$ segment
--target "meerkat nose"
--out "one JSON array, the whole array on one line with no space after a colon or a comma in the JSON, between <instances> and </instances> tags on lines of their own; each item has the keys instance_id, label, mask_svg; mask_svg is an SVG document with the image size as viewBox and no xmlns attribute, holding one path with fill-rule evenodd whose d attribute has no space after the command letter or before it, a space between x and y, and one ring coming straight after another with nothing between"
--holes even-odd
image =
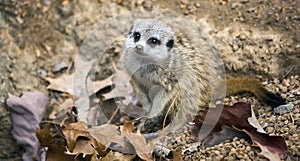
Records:
<instances>
[{"instance_id":1,"label":"meerkat nose","mask_svg":"<svg viewBox=\"0 0 300 161\"><path fill-rule=\"evenodd\" d=\"M137 46L136 44L136 49L141 50L143 50L143 46L139 44Z\"/></svg>"}]
</instances>

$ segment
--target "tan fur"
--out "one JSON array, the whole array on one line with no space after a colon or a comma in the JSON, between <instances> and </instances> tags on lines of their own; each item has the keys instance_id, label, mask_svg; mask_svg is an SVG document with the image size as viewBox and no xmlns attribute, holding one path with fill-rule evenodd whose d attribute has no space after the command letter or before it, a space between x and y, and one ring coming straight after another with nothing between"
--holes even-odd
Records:
<instances>
[{"instance_id":1,"label":"tan fur","mask_svg":"<svg viewBox=\"0 0 300 161\"><path fill-rule=\"evenodd\" d=\"M135 23L132 30L126 40L127 45L121 59L127 72L132 76L131 82L133 85L144 107L147 107L153 111L148 114L153 117L146 120L143 130L150 129L157 130L153 126L159 124L158 129L162 128L162 121L166 114L168 108L171 108L168 115L167 124L177 116L178 119L185 119L185 114L198 112L199 107L205 107L211 96L211 87L214 86L214 82L209 81L215 77L213 70L210 71L210 65L214 64L205 59L205 56L198 53L191 49L186 48L180 45L179 41L184 41L179 38L175 43L174 47L169 52L166 48L166 38L171 39L171 38L175 39L174 34L168 26L157 20L151 19L147 19L143 20L139 19ZM131 34L136 31L140 31L142 35L141 37L146 39L154 35L155 36L159 35L163 42L155 48L148 49L151 53L145 51L145 55L136 54ZM161 86L163 90L158 91L153 99L149 98L148 92L152 89L150 88L156 85ZM214 52L214 47L206 44L205 40L203 40L203 47L201 53ZM172 107L169 107L175 96L179 91L179 94ZM142 42L137 42L145 45L149 45Z\"/></svg>"},{"instance_id":2,"label":"tan fur","mask_svg":"<svg viewBox=\"0 0 300 161\"><path fill-rule=\"evenodd\" d=\"M126 70L131 76L131 82L139 97L144 107L148 109L148 113L151 117L145 121L142 132L147 132L156 131L162 128L166 116L166 125L173 121L180 125L186 122L186 115L196 114L197 111L207 108L212 99L223 98L221 87L226 87L226 81L220 79L216 69L217 65L211 55L217 55L217 50L205 36L198 38L197 44L200 47L196 49L182 33L174 33L170 27L158 20L152 19L137 19L133 25L132 29L126 39L126 43L124 52L121 57L121 62ZM152 45L147 42L151 37L157 37L162 42L157 45ZM171 39L175 39L174 47L170 49L165 45ZM134 41L134 32L138 32L142 35L139 41ZM142 46L142 51L135 48L138 45ZM239 92L244 87L239 87ZM236 93L234 90L231 94ZM259 86L260 90L263 87ZM231 89L233 87L229 84Z\"/></svg>"}]
</instances>

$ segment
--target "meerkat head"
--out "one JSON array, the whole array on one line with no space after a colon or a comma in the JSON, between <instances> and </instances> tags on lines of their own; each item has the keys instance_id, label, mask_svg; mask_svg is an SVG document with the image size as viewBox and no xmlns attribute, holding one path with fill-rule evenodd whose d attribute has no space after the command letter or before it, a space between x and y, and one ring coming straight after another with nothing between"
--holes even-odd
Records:
<instances>
[{"instance_id":1,"label":"meerkat head","mask_svg":"<svg viewBox=\"0 0 300 161\"><path fill-rule=\"evenodd\" d=\"M127 51L126 52L134 53L140 55L156 60L162 60L170 56L170 51L171 51L174 45L174 38L175 38L173 30L168 26L162 22L158 20L154 19L137 19L134 23L126 39L126 41L125 46Z\"/></svg>"}]
</instances>

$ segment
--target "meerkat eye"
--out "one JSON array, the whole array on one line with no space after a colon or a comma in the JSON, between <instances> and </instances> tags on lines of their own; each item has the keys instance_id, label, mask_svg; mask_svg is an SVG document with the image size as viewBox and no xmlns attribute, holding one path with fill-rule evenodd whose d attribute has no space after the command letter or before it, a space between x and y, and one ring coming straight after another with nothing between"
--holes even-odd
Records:
<instances>
[{"instance_id":1,"label":"meerkat eye","mask_svg":"<svg viewBox=\"0 0 300 161\"><path fill-rule=\"evenodd\" d=\"M152 38L148 39L148 41L149 44L154 44L155 45L160 44L160 40L159 40L156 38Z\"/></svg>"},{"instance_id":2,"label":"meerkat eye","mask_svg":"<svg viewBox=\"0 0 300 161\"><path fill-rule=\"evenodd\" d=\"M141 36L139 32L134 32L133 36L134 38L135 43L136 42L139 41Z\"/></svg>"},{"instance_id":3,"label":"meerkat eye","mask_svg":"<svg viewBox=\"0 0 300 161\"><path fill-rule=\"evenodd\" d=\"M166 45L167 47L172 48L174 45L174 40L172 39L168 41Z\"/></svg>"}]
</instances>

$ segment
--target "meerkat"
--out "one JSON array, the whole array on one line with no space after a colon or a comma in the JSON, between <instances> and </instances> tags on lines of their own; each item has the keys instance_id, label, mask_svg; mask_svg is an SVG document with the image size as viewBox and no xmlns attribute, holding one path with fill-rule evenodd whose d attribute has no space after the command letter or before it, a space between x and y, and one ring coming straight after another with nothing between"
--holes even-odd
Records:
<instances>
[{"instance_id":1,"label":"meerkat","mask_svg":"<svg viewBox=\"0 0 300 161\"><path fill-rule=\"evenodd\" d=\"M125 70L131 77L131 83L135 90L142 104L147 110L147 115L151 117L146 119L141 130L143 132L152 132L161 129L176 118L184 118L187 113L195 113L200 110L205 110L212 97L213 91L217 86L216 79L218 74L214 70L214 62L206 55L212 52L217 52L216 48L208 42L210 40L205 39L201 40L199 45L201 49L197 52L191 48L187 48L179 43L180 39L172 29L171 27L156 19L136 19L133 25L125 40L125 47L120 60ZM243 91L250 91L270 104L275 107L283 103L283 101L263 88L258 81L252 78L230 78L227 82L227 94L234 94Z\"/></svg>"}]
</instances>

